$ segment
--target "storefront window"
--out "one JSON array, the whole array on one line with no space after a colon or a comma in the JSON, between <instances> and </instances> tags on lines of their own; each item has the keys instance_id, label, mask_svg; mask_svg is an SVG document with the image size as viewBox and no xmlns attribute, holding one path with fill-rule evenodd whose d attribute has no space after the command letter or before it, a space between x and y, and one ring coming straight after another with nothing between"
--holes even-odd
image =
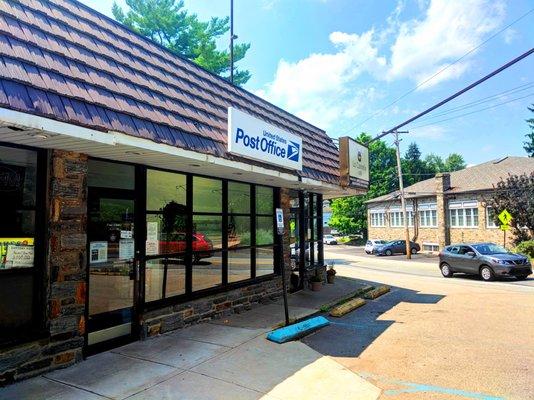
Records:
<instances>
[{"instance_id":1,"label":"storefront window","mask_svg":"<svg viewBox=\"0 0 534 400\"><path fill-rule=\"evenodd\" d=\"M145 301L149 302L214 288L274 273L274 189L268 187L162 171L147 170L147 225L145 289Z\"/></svg>"},{"instance_id":2,"label":"storefront window","mask_svg":"<svg viewBox=\"0 0 534 400\"><path fill-rule=\"evenodd\" d=\"M35 299L36 293L35 286L37 273L36 262L36 246L40 240L36 232L37 196L37 188L38 180L42 173L37 169L38 155L35 151L10 147L0 146L0 208L3 212L0 227L0 343L33 328L36 317L33 306Z\"/></svg>"}]
</instances>

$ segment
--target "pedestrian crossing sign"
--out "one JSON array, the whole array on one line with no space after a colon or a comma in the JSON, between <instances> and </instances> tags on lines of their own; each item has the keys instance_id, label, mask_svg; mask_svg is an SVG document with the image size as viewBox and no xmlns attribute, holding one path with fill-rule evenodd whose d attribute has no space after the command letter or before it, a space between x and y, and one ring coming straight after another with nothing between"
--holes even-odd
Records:
<instances>
[{"instance_id":1,"label":"pedestrian crossing sign","mask_svg":"<svg viewBox=\"0 0 534 400\"><path fill-rule=\"evenodd\" d=\"M512 219L512 215L505 209L498 215L498 218L503 225L509 225Z\"/></svg>"}]
</instances>

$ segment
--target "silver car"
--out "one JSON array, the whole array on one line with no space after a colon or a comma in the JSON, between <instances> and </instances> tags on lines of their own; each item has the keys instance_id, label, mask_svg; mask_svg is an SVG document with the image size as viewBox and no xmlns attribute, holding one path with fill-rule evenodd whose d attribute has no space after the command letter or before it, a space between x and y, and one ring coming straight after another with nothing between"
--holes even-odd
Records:
<instances>
[{"instance_id":1,"label":"silver car","mask_svg":"<svg viewBox=\"0 0 534 400\"><path fill-rule=\"evenodd\" d=\"M532 272L532 268L531 264L526 256L519 254L511 253L503 247L492 243L476 243L472 244L460 244L447 246L439 255L439 264L441 272L444 277L452 277L457 272L480 275L484 281L491 281L498 277L515 277L520 280L526 279Z\"/></svg>"}]
</instances>

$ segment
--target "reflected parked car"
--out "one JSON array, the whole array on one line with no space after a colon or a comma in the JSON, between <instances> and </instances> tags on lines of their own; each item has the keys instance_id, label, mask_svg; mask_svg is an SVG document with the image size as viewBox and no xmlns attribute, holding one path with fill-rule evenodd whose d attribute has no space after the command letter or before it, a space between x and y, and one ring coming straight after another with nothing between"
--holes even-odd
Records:
<instances>
[{"instance_id":1,"label":"reflected parked car","mask_svg":"<svg viewBox=\"0 0 534 400\"><path fill-rule=\"evenodd\" d=\"M193 260L196 264L202 259L212 257L213 251L213 242L201 233L193 233L192 243L193 255ZM176 233L169 236L167 241L159 241L160 253L165 254L186 252L186 233Z\"/></svg>"},{"instance_id":2,"label":"reflected parked car","mask_svg":"<svg viewBox=\"0 0 534 400\"><path fill-rule=\"evenodd\" d=\"M394 240L377 247L375 250L375 254L379 256L379 255L383 255L390 256L394 254L406 254L406 240ZM412 254L416 254L420 250L420 246L416 243L410 241L410 248Z\"/></svg>"},{"instance_id":3,"label":"reflected parked car","mask_svg":"<svg viewBox=\"0 0 534 400\"><path fill-rule=\"evenodd\" d=\"M369 239L371 240L367 240L366 244L364 249L367 254L374 254L376 248L387 243L387 241L385 240Z\"/></svg>"},{"instance_id":4,"label":"reflected parked car","mask_svg":"<svg viewBox=\"0 0 534 400\"><path fill-rule=\"evenodd\" d=\"M323 243L329 245L336 245L338 244L337 240L333 235L329 234L323 236Z\"/></svg>"},{"instance_id":5,"label":"reflected parked car","mask_svg":"<svg viewBox=\"0 0 534 400\"><path fill-rule=\"evenodd\" d=\"M526 279L532 272L532 268L531 264L526 256L510 252L503 247L493 243L477 243L473 244L462 244L447 246L439 255L440 264L439 264L443 277L452 277L454 273L460 272L480 275L484 281L491 281L498 277L515 277L520 280Z\"/></svg>"}]
</instances>

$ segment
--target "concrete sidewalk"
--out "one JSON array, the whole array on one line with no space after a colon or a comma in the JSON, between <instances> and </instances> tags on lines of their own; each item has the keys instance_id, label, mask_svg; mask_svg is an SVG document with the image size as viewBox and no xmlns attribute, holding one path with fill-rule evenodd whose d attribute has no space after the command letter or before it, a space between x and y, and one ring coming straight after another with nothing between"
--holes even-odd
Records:
<instances>
[{"instance_id":1,"label":"concrete sidewalk","mask_svg":"<svg viewBox=\"0 0 534 400\"><path fill-rule=\"evenodd\" d=\"M225 319L197 325L141 342L136 342L89 358L85 361L67 369L55 371L8 387L0 390L0 399L52 399L56 400L121 399L270 399L376 399L380 395L380 390L341 365L298 341L279 345L265 340L265 334L284 319L283 307L280 300L270 304L259 305L249 312L233 315ZM335 285L325 285L321 292L303 291L289 296L291 318L301 318L317 313L322 305L347 296L362 287L363 283L353 279L339 278Z\"/></svg>"}]
</instances>

